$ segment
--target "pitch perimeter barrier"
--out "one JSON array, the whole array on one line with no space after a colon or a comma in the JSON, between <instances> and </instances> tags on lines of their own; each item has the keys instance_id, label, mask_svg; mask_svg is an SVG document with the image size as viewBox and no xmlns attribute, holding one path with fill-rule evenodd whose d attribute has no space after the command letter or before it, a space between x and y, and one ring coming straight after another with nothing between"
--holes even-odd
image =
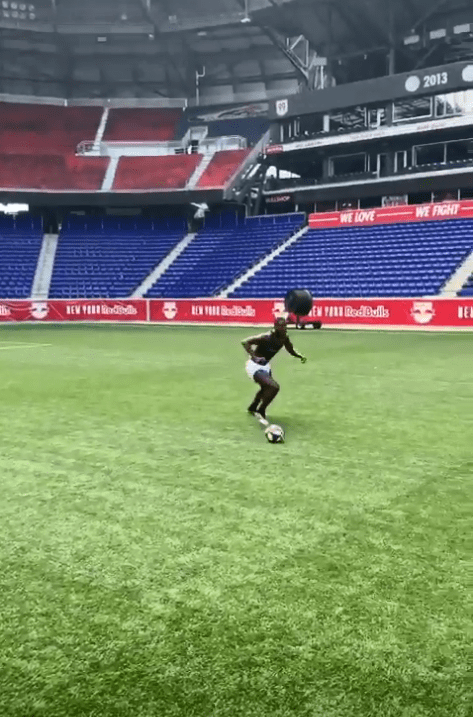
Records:
<instances>
[{"instance_id":1,"label":"pitch perimeter barrier","mask_svg":"<svg viewBox=\"0 0 473 717\"><path fill-rule=\"evenodd\" d=\"M0 323L69 323L143 323L148 324L234 326L255 325L268 326L279 316L285 315L284 299L205 299L83 299L34 301L30 300L0 300ZM473 329L473 299L453 298L437 298L381 299L315 299L313 308L303 322L320 321L325 328L350 327L356 328L455 329Z\"/></svg>"}]
</instances>

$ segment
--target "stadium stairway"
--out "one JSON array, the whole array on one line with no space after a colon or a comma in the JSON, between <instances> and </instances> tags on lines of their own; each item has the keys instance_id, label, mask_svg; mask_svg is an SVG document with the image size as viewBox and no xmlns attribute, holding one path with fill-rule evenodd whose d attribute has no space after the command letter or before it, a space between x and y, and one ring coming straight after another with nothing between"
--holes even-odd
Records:
<instances>
[{"instance_id":1,"label":"stadium stairway","mask_svg":"<svg viewBox=\"0 0 473 717\"><path fill-rule=\"evenodd\" d=\"M186 188L190 190L195 189L200 182L202 175L206 172L207 168L212 161L215 153L214 151L208 151L202 156L202 160L196 168L191 176L188 181Z\"/></svg>"},{"instance_id":2,"label":"stadium stairway","mask_svg":"<svg viewBox=\"0 0 473 717\"><path fill-rule=\"evenodd\" d=\"M42 243L32 287L31 296L32 299L47 299L49 295L49 291L53 272L55 258L58 244L58 234L45 234Z\"/></svg>"},{"instance_id":3,"label":"stadium stairway","mask_svg":"<svg viewBox=\"0 0 473 717\"><path fill-rule=\"evenodd\" d=\"M120 159L118 156L110 157L110 161L104 176L103 182L101 187L102 191L110 191L112 188L115 181L115 177L117 172L119 160Z\"/></svg>"},{"instance_id":4,"label":"stadium stairway","mask_svg":"<svg viewBox=\"0 0 473 717\"><path fill-rule=\"evenodd\" d=\"M473 273L471 273L467 280L464 283L459 291L457 295L460 296L470 297L473 296Z\"/></svg>"},{"instance_id":5,"label":"stadium stairway","mask_svg":"<svg viewBox=\"0 0 473 717\"><path fill-rule=\"evenodd\" d=\"M168 255L163 258L132 294L132 298L142 298L168 269L178 257L189 245L196 237L196 233L189 233L174 247Z\"/></svg>"},{"instance_id":6,"label":"stadium stairway","mask_svg":"<svg viewBox=\"0 0 473 717\"><path fill-rule=\"evenodd\" d=\"M473 250L458 267L442 288L440 295L444 297L466 296L473 295Z\"/></svg>"},{"instance_id":7,"label":"stadium stairway","mask_svg":"<svg viewBox=\"0 0 473 717\"><path fill-rule=\"evenodd\" d=\"M268 254L256 264L245 272L231 283L231 284L218 295L219 298L226 298L234 292L241 286L252 278L256 274L278 256L288 249L293 244L299 240L308 230L308 226L304 226L275 249Z\"/></svg>"}]
</instances>

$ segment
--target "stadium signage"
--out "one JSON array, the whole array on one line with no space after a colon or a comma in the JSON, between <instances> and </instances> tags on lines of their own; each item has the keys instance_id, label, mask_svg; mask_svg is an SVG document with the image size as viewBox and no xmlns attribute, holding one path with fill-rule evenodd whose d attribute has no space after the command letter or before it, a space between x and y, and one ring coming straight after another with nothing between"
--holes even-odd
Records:
<instances>
[{"instance_id":1,"label":"stadium signage","mask_svg":"<svg viewBox=\"0 0 473 717\"><path fill-rule=\"evenodd\" d=\"M68 322L73 321L146 321L148 308L146 300L142 299L114 300L107 299L101 300L66 300L32 301L5 301L0 303L0 321Z\"/></svg>"},{"instance_id":2,"label":"stadium signage","mask_svg":"<svg viewBox=\"0 0 473 717\"><path fill-rule=\"evenodd\" d=\"M270 103L269 117L274 120L307 114L327 112L353 106L393 101L408 97L427 95L437 91L448 93L468 89L473 86L473 65L470 60L437 66L426 71L404 73L330 87L313 92L307 91L291 95L284 99L275 100ZM286 110L282 114L281 109Z\"/></svg>"},{"instance_id":3,"label":"stadium signage","mask_svg":"<svg viewBox=\"0 0 473 717\"><path fill-rule=\"evenodd\" d=\"M376 208L377 209L348 211L313 214L309 216L309 228L333 228L348 225L371 225L391 223L401 223L461 218L473 218L473 201L467 200L458 202L446 202L430 204Z\"/></svg>"},{"instance_id":4,"label":"stadium signage","mask_svg":"<svg viewBox=\"0 0 473 717\"><path fill-rule=\"evenodd\" d=\"M324 325L348 325L361 326L369 325L413 328L422 327L454 328L456 327L473 328L473 300L464 300L456 299L352 299L342 300L316 299L314 306L306 320L319 320Z\"/></svg>"},{"instance_id":5,"label":"stadium signage","mask_svg":"<svg viewBox=\"0 0 473 717\"><path fill-rule=\"evenodd\" d=\"M266 198L266 202L269 203L286 203L291 201L292 197L288 194L289 195L275 195L269 196Z\"/></svg>"},{"instance_id":6,"label":"stadium signage","mask_svg":"<svg viewBox=\"0 0 473 717\"><path fill-rule=\"evenodd\" d=\"M65 322L141 322L167 324L195 324L220 326L243 325L271 325L276 317L284 314L284 299L200 299L166 300L162 299L86 300L56 300L37 302L14 300L0 302L0 322L60 323ZM323 326L384 327L397 327L409 329L433 329L462 328L473 330L473 299L418 298L408 299L316 299L310 315L301 321L320 321Z\"/></svg>"}]
</instances>

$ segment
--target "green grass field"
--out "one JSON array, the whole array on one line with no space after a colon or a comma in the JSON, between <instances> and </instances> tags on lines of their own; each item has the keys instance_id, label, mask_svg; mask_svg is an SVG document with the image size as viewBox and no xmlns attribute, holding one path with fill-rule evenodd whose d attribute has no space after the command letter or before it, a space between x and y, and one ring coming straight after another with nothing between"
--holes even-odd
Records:
<instances>
[{"instance_id":1,"label":"green grass field","mask_svg":"<svg viewBox=\"0 0 473 717\"><path fill-rule=\"evenodd\" d=\"M0 463L0 717L470 717L473 713L471 659L473 603L471 577L473 494L473 371L471 335L332 332L292 332L293 342L310 360L304 365L282 352L272 365L282 388L268 415L287 429L285 445L268 445L258 423L245 412L256 389L244 374L244 353L239 341L253 329L37 327L14 326L0 329L1 444Z\"/></svg>"}]
</instances>

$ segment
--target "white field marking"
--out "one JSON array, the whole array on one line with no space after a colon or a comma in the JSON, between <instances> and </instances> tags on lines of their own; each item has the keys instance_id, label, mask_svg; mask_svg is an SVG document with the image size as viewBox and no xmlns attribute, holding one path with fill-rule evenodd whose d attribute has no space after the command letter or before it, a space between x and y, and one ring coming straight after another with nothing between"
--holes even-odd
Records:
<instances>
[{"instance_id":1,"label":"white field marking","mask_svg":"<svg viewBox=\"0 0 473 717\"><path fill-rule=\"evenodd\" d=\"M4 350L17 349L26 348L47 347L52 346L52 343L33 343L29 344L25 343L15 344L1 345L0 350Z\"/></svg>"}]
</instances>

